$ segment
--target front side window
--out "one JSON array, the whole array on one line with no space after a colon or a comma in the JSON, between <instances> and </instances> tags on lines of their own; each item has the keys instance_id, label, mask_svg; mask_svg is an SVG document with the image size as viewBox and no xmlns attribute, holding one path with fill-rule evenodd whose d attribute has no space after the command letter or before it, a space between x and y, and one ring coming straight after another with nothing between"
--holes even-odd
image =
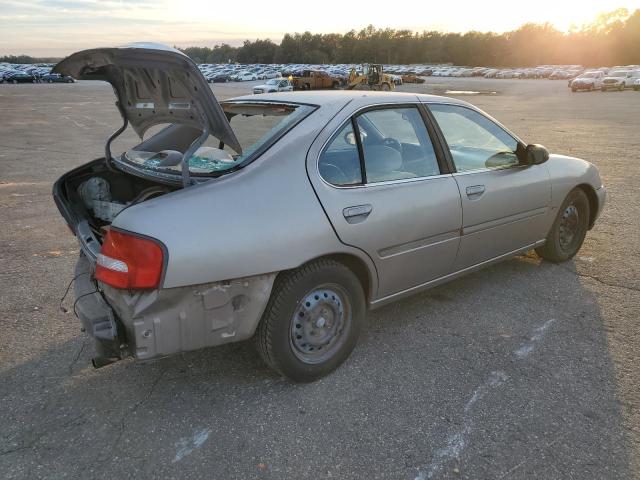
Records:
<instances>
[{"instance_id":1,"label":"front side window","mask_svg":"<svg viewBox=\"0 0 640 480\"><path fill-rule=\"evenodd\" d=\"M515 166L519 164L516 154L518 143L516 139L492 121L483 115L471 109L462 106L433 104L428 106L433 114L444 136L450 151L457 171L462 172L490 168L502 168Z\"/></svg>"},{"instance_id":2,"label":"front side window","mask_svg":"<svg viewBox=\"0 0 640 480\"><path fill-rule=\"evenodd\" d=\"M424 122L417 107L399 107L371 110L356 116L336 133L321 155L319 162L319 172L326 181L338 186L360 184L364 181L372 183L426 177L441 174L434 148ZM363 155L361 160L359 146ZM364 165L364 173L360 165Z\"/></svg>"}]
</instances>

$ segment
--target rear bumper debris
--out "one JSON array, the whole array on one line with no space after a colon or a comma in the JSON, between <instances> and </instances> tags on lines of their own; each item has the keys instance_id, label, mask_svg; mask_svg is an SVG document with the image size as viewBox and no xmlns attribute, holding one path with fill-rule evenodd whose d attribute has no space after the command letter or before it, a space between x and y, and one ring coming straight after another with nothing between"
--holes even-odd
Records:
<instances>
[{"instance_id":1,"label":"rear bumper debris","mask_svg":"<svg viewBox=\"0 0 640 480\"><path fill-rule=\"evenodd\" d=\"M76 280L74 288L76 299L76 311L87 333L95 338L98 355L94 360L94 366L100 367L131 355L142 360L146 360L182 352L244 340L252 336L266 307L276 275L274 273L214 283L175 288L133 292L117 289L94 281L91 263L82 253L76 267Z\"/></svg>"}]
</instances>

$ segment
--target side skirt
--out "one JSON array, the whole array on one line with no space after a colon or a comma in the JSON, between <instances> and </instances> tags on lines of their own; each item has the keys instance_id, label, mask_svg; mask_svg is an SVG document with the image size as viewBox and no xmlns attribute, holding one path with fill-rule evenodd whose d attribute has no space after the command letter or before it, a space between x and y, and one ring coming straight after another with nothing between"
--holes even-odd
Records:
<instances>
[{"instance_id":1,"label":"side skirt","mask_svg":"<svg viewBox=\"0 0 640 480\"><path fill-rule=\"evenodd\" d=\"M509 258L531 250L544 244L547 239L543 239L529 245L471 266L446 275L422 284L410 288L375 300L369 303L369 308L373 310L406 297L413 295L433 287L437 286L481 269L485 267L502 261Z\"/></svg>"}]
</instances>

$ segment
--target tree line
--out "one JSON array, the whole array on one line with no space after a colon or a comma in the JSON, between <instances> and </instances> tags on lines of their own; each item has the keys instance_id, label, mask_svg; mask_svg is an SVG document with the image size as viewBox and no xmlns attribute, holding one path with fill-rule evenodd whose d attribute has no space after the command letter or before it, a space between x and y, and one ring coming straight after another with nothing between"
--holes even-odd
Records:
<instances>
[{"instance_id":1,"label":"tree line","mask_svg":"<svg viewBox=\"0 0 640 480\"><path fill-rule=\"evenodd\" d=\"M543 24L528 23L515 30L499 34L488 32L447 33L438 31L415 32L408 30L380 29L371 25L359 31L353 30L346 33L315 34L310 32L285 34L279 45L269 39L245 40L242 46L236 47L223 43L212 47L190 47L181 49L198 63L307 63L311 64L334 63L375 63L398 64L447 63L470 66L520 67L547 64L577 64L591 66L640 64L640 9L630 12L624 8L600 15L591 23L564 33L547 23Z\"/></svg>"}]
</instances>

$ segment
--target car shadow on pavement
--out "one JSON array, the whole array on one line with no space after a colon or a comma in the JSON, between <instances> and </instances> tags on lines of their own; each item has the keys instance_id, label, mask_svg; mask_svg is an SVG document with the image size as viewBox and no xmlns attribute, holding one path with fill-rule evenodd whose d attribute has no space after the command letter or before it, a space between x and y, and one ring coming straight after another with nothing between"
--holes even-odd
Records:
<instances>
[{"instance_id":1,"label":"car shadow on pavement","mask_svg":"<svg viewBox=\"0 0 640 480\"><path fill-rule=\"evenodd\" d=\"M571 269L571 264L552 265L530 255L518 257L370 313L360 344L348 361L335 373L313 384L295 385L268 371L248 341L148 362L124 361L95 371L89 364L93 345L81 334L0 373L1 428L0 467L4 478L98 478L134 475L139 478L326 478L627 478L631 476L613 365L608 351L607 330L596 296ZM79 327L70 317L69 328Z\"/></svg>"}]
</instances>

